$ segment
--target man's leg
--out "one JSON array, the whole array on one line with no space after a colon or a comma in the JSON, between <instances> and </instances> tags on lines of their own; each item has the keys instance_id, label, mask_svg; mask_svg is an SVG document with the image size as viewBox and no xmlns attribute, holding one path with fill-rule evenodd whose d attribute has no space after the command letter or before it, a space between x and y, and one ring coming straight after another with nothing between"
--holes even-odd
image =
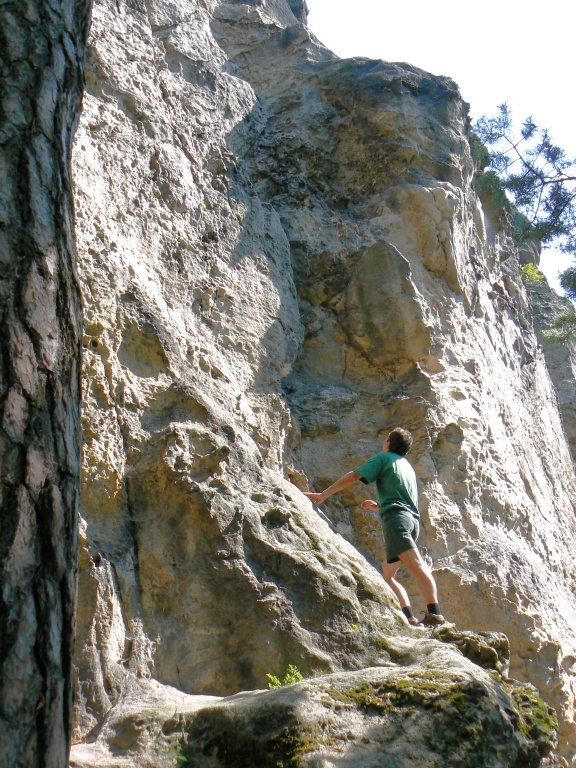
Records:
<instances>
[{"instance_id":1,"label":"man's leg","mask_svg":"<svg viewBox=\"0 0 576 768\"><path fill-rule=\"evenodd\" d=\"M430 571L417 548L413 548L399 554L399 559L408 569L414 578L424 599L427 604L438 604L437 587Z\"/></svg>"},{"instance_id":2,"label":"man's leg","mask_svg":"<svg viewBox=\"0 0 576 768\"><path fill-rule=\"evenodd\" d=\"M401 564L400 562L391 563L385 562L382 565L382 572L385 580L391 588L399 601L402 610L409 624L413 626L419 623L412 610L407 593L403 586L394 578Z\"/></svg>"},{"instance_id":3,"label":"man's leg","mask_svg":"<svg viewBox=\"0 0 576 768\"><path fill-rule=\"evenodd\" d=\"M406 591L402 585L394 578L401 564L400 562L390 563L384 562L382 565L382 572L385 580L391 588L398 600L402 609L410 606L410 602Z\"/></svg>"}]
</instances>

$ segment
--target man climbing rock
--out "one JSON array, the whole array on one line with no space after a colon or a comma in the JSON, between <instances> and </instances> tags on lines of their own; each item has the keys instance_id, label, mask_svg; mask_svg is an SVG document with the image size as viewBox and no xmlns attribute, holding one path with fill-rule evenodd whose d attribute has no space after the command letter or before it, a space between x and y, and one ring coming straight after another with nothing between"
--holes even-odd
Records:
<instances>
[{"instance_id":1,"label":"man climbing rock","mask_svg":"<svg viewBox=\"0 0 576 768\"><path fill-rule=\"evenodd\" d=\"M400 602L401 609L411 625L424 624L443 624L445 620L439 608L436 584L417 547L420 517L418 507L416 475L411 465L404 457L411 447L413 440L411 432L398 427L391 431L383 445L383 450L353 471L347 473L321 493L304 493L315 505L323 504L329 497L342 491L359 480L367 484L375 481L378 503L369 499L361 504L362 508L367 511L379 509L385 540L387 562L382 564L383 576ZM394 578L401 564L406 566L414 578L427 605L427 610L423 619L420 623L412 611L406 589Z\"/></svg>"}]
</instances>

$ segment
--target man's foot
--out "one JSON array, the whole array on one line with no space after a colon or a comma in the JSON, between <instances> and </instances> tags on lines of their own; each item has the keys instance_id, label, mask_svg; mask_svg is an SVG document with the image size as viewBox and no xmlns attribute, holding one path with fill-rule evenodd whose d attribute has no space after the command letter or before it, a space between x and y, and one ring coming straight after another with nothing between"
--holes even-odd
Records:
<instances>
[{"instance_id":1,"label":"man's foot","mask_svg":"<svg viewBox=\"0 0 576 768\"><path fill-rule=\"evenodd\" d=\"M421 620L420 624L427 625L440 625L445 623L444 617L440 614L436 614L428 612L423 612L425 617Z\"/></svg>"},{"instance_id":2,"label":"man's foot","mask_svg":"<svg viewBox=\"0 0 576 768\"><path fill-rule=\"evenodd\" d=\"M421 623L420 622L416 616L412 616L407 618L409 625L413 626L417 626Z\"/></svg>"}]
</instances>

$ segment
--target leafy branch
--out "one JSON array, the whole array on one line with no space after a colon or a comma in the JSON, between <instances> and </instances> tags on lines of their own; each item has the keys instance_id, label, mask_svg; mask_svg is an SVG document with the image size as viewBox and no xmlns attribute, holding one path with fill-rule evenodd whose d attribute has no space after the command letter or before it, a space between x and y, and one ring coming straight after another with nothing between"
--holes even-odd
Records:
<instances>
[{"instance_id":1,"label":"leafy branch","mask_svg":"<svg viewBox=\"0 0 576 768\"><path fill-rule=\"evenodd\" d=\"M553 343L576 342L576 312L572 309L567 309L559 314L555 317L551 328L541 333L546 341Z\"/></svg>"},{"instance_id":2,"label":"leafy branch","mask_svg":"<svg viewBox=\"0 0 576 768\"><path fill-rule=\"evenodd\" d=\"M562 251L576 256L576 159L568 157L565 151L554 143L548 130L539 128L530 116L525 119L519 134L515 134L511 113L506 103L498 106L499 113L494 117L481 117L477 122L474 129L478 138L472 148L476 166L481 173L478 183L490 186L492 191L497 185L525 218L515 229L514 234L518 242L535 241L544 245L553 243ZM570 298L576 299L576 265L562 273L561 283Z\"/></svg>"},{"instance_id":3,"label":"leafy branch","mask_svg":"<svg viewBox=\"0 0 576 768\"><path fill-rule=\"evenodd\" d=\"M295 665L289 664L283 681L282 681L276 676L268 673L266 676L269 682L269 689L274 689L290 685L302 681L304 678L301 672Z\"/></svg>"}]
</instances>

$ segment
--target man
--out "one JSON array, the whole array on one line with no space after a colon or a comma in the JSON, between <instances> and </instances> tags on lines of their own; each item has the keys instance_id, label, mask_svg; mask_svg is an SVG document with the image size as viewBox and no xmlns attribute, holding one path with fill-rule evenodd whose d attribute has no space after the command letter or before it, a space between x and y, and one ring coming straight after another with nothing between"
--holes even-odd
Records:
<instances>
[{"instance_id":1,"label":"man","mask_svg":"<svg viewBox=\"0 0 576 768\"><path fill-rule=\"evenodd\" d=\"M385 540L387 562L382 564L383 576L400 602L401 608L411 626L420 623L413 613L406 590L394 577L402 563L406 566L414 578L427 605L427 610L422 624L443 624L445 620L439 608L436 584L430 571L420 554L416 543L419 533L419 515L416 477L413 468L404 457L411 447L413 440L411 433L403 428L395 428L388 436L383 447L383 452L377 454L355 470L344 475L322 493L304 493L315 504L323 504L329 497L342 491L359 480L367 484L375 481L378 501L367 500L361 504L362 508L367 511L379 509Z\"/></svg>"}]
</instances>

